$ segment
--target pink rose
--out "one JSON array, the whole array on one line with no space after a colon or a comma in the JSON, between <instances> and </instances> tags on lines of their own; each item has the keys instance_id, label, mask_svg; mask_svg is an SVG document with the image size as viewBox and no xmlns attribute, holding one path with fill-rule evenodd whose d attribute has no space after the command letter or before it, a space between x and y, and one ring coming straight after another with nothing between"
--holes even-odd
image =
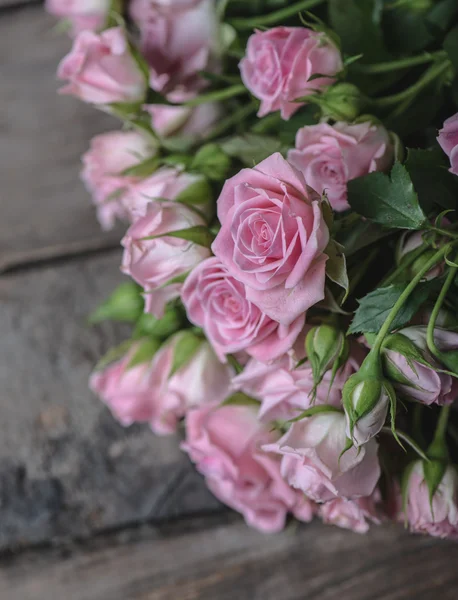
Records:
<instances>
[{"instance_id":1,"label":"pink rose","mask_svg":"<svg viewBox=\"0 0 458 600\"><path fill-rule=\"evenodd\" d=\"M127 188L122 197L122 204L130 220L134 222L139 218L145 215L148 208L152 201L161 200L174 200L190 186L200 182L204 179L199 175L186 173L177 168L162 167L144 179L135 182ZM199 205L202 212L206 212L208 207Z\"/></svg>"},{"instance_id":2,"label":"pink rose","mask_svg":"<svg viewBox=\"0 0 458 600\"><path fill-rule=\"evenodd\" d=\"M266 31L256 31L248 40L246 54L239 65L243 82L250 92L262 102L257 116L261 117L271 112L281 110L282 119L289 119L303 104L294 101L298 98L312 94L334 83L334 76L344 68L339 50L324 33L315 32L304 27L275 27ZM325 75L325 76L312 79L313 75Z\"/></svg>"},{"instance_id":3,"label":"pink rose","mask_svg":"<svg viewBox=\"0 0 458 600\"><path fill-rule=\"evenodd\" d=\"M218 217L222 226L212 246L213 251L234 278L246 284L247 290L247 299L268 316L284 325L289 325L310 307L324 298L325 268L327 257L323 252L329 240L329 231L322 215L319 197L307 186L301 174L292 167L279 153L275 153L251 169L244 169L226 182L217 203Z\"/></svg>"},{"instance_id":4,"label":"pink rose","mask_svg":"<svg viewBox=\"0 0 458 600\"><path fill-rule=\"evenodd\" d=\"M145 289L145 311L151 313L158 318L162 318L167 302L179 296L183 284L175 280L187 273L210 254L208 249L183 239L167 236L167 233L205 224L205 220L195 212L183 204L171 202L152 202L147 207L146 214L131 225L122 241L124 249L122 271L130 276ZM150 236L160 236L155 239L143 239Z\"/></svg>"},{"instance_id":5,"label":"pink rose","mask_svg":"<svg viewBox=\"0 0 458 600\"><path fill-rule=\"evenodd\" d=\"M426 533L434 537L458 539L458 474L453 466L448 467L430 503L428 486L425 480L422 461L417 461L413 467L408 480L406 514L411 530L417 532Z\"/></svg>"},{"instance_id":6,"label":"pink rose","mask_svg":"<svg viewBox=\"0 0 458 600\"><path fill-rule=\"evenodd\" d=\"M149 0L132 0L129 7L130 15L139 27L141 36L141 50L150 67L150 86L156 91L168 94L176 91L189 93L197 91L205 83L198 73L203 70L210 71L215 69L216 65L215 57L219 25L217 18L215 2L211 0L204 0L194 3L187 2L169 3L171 10L165 10Z\"/></svg>"},{"instance_id":7,"label":"pink rose","mask_svg":"<svg viewBox=\"0 0 458 600\"><path fill-rule=\"evenodd\" d=\"M208 487L217 498L234 509L242 513L248 525L265 532L277 532L284 528L286 517L289 511L302 521L310 521L313 514L312 504L301 494L291 489L283 480L280 473L280 462L262 452L261 445L274 441L279 436L268 426L263 425L257 420L256 410L251 407L229 405L220 407L214 404L202 406L188 413L186 419L186 440L181 447L187 452L199 471L205 476Z\"/></svg>"},{"instance_id":8,"label":"pink rose","mask_svg":"<svg viewBox=\"0 0 458 600\"><path fill-rule=\"evenodd\" d=\"M196 267L187 278L181 294L190 321L204 329L206 335L220 359L224 360L224 355L244 350L251 356L263 362L273 360L291 349L304 325L304 315L299 316L294 322L287 326L280 324L261 312L247 297L247 291L243 283L232 277L216 256L205 260Z\"/></svg>"},{"instance_id":9,"label":"pink rose","mask_svg":"<svg viewBox=\"0 0 458 600\"><path fill-rule=\"evenodd\" d=\"M82 160L84 165L81 176L97 207L98 219L104 229L112 229L116 218L126 219L126 210L122 203L122 197L128 187L138 181L138 177L126 176L122 175L123 171L155 155L156 150L145 136L136 131L114 131L101 134L95 137L91 141L90 149L83 155Z\"/></svg>"},{"instance_id":10,"label":"pink rose","mask_svg":"<svg viewBox=\"0 0 458 600\"><path fill-rule=\"evenodd\" d=\"M325 502L340 497L349 499L371 495L380 476L380 468L377 455L378 445L374 438L359 448L352 447L342 454L347 440L344 414L340 412L323 412L293 423L289 430L278 442L264 446L263 449L282 456L281 472L284 478L293 487L301 490L310 498L318 502Z\"/></svg>"},{"instance_id":11,"label":"pink rose","mask_svg":"<svg viewBox=\"0 0 458 600\"><path fill-rule=\"evenodd\" d=\"M250 361L241 374L237 375L233 381L233 387L261 401L261 407L259 413L260 419L267 421L291 419L313 405L330 404L336 407L340 407L342 403L342 389L348 377L358 369L360 362L352 359L347 361L343 367L338 371L331 386L332 376L331 370L326 372L321 383L317 386L315 399L312 394L314 384L312 370L308 362L296 369L297 362L290 356L284 356L273 363L267 365L254 360Z\"/></svg>"},{"instance_id":12,"label":"pink rose","mask_svg":"<svg viewBox=\"0 0 458 600\"><path fill-rule=\"evenodd\" d=\"M371 496L358 498L351 500L340 498L334 499L319 506L318 514L322 519L324 523L335 525L342 528L349 529L357 533L367 533L370 523L381 524L381 512L380 508L381 496L378 488Z\"/></svg>"},{"instance_id":13,"label":"pink rose","mask_svg":"<svg viewBox=\"0 0 458 600\"><path fill-rule=\"evenodd\" d=\"M135 422L148 422L155 433L161 435L175 432L178 420L183 417L190 408L208 402L222 402L229 392L230 373L227 367L219 362L208 343L203 341L197 350L181 368L171 375L175 348L186 332L181 332L172 337L167 343L158 350L153 359L129 368L127 368L138 346L134 345L124 358L101 371L93 372L90 381L90 387L110 409L117 420L124 426L128 426Z\"/></svg>"},{"instance_id":14,"label":"pink rose","mask_svg":"<svg viewBox=\"0 0 458 600\"><path fill-rule=\"evenodd\" d=\"M159 104L145 105L144 108L151 116L151 125L158 135L165 137L172 135L178 135L186 137L202 137L206 135L215 124L221 115L221 106L217 103L205 103L194 108L182 106L163 105Z\"/></svg>"},{"instance_id":15,"label":"pink rose","mask_svg":"<svg viewBox=\"0 0 458 600\"><path fill-rule=\"evenodd\" d=\"M443 127L439 132L437 140L444 152L446 153L450 160L451 165L450 172L458 176L458 113L444 121Z\"/></svg>"},{"instance_id":16,"label":"pink rose","mask_svg":"<svg viewBox=\"0 0 458 600\"><path fill-rule=\"evenodd\" d=\"M69 81L68 85L60 89L60 93L74 95L87 102L95 104L107 104L119 102L141 102L144 98L147 83L143 74L132 55L122 27L115 27L104 31L98 35L90 31L83 31L76 37L71 52L60 62L57 75L60 79Z\"/></svg>"},{"instance_id":17,"label":"pink rose","mask_svg":"<svg viewBox=\"0 0 458 600\"><path fill-rule=\"evenodd\" d=\"M62 19L68 20L71 25L71 33L74 37L83 30L87 30L96 31L104 26L107 18L111 0L46 0L45 7L48 12Z\"/></svg>"},{"instance_id":18,"label":"pink rose","mask_svg":"<svg viewBox=\"0 0 458 600\"><path fill-rule=\"evenodd\" d=\"M390 167L394 157L394 148L387 131L382 125L375 125L367 121L359 124L349 124L342 122L338 122L331 126L325 123L304 127L298 130L296 137L296 147L288 152L288 161L303 174L308 184L320 194L326 193L332 208L337 211L342 211L350 208L347 199L347 181L362 176L374 171L382 171Z\"/></svg>"}]
</instances>

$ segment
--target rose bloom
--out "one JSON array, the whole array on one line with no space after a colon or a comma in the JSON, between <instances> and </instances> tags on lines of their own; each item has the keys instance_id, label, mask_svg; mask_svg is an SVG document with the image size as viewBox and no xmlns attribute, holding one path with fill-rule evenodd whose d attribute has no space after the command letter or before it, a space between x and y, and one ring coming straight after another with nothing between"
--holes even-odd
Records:
<instances>
[{"instance_id":1,"label":"rose bloom","mask_svg":"<svg viewBox=\"0 0 458 600\"><path fill-rule=\"evenodd\" d=\"M443 150L449 158L451 163L450 172L458 176L458 113L444 121L443 127L439 132L437 140Z\"/></svg>"},{"instance_id":2,"label":"rose bloom","mask_svg":"<svg viewBox=\"0 0 458 600\"><path fill-rule=\"evenodd\" d=\"M127 187L139 181L137 177L122 175L123 171L155 155L156 150L145 136L136 131L112 131L95 136L91 141L90 148L82 157L83 167L81 177L90 193L97 208L97 215L103 229L112 229L116 218L126 219L126 210L122 202L122 197Z\"/></svg>"},{"instance_id":3,"label":"rose bloom","mask_svg":"<svg viewBox=\"0 0 458 600\"><path fill-rule=\"evenodd\" d=\"M219 500L243 514L247 524L264 532L278 532L284 528L287 514L291 513L301 521L310 521L313 515L313 506L304 496L288 486L281 477L279 461L263 452L261 446L276 439L278 434L258 421L256 411L253 407L231 405L219 407L215 404L202 406L188 412L186 419L186 440L182 447L196 464L198 471L204 475L209 488Z\"/></svg>"},{"instance_id":4,"label":"rose bloom","mask_svg":"<svg viewBox=\"0 0 458 600\"><path fill-rule=\"evenodd\" d=\"M124 31L121 27L107 29L99 34L88 31L83 31L76 37L71 52L60 62L57 74L60 79L70 81L67 85L60 89L59 93L74 95L86 102L97 104L103 104L131 102L142 102L146 91L146 80L130 51Z\"/></svg>"},{"instance_id":5,"label":"rose bloom","mask_svg":"<svg viewBox=\"0 0 458 600\"><path fill-rule=\"evenodd\" d=\"M228 394L230 379L230 370L218 361L209 344L203 341L196 353L191 356L187 363L171 375L174 353L178 342L183 334L178 333L159 349L152 359L129 368L127 367L139 345L134 345L123 358L100 371L95 371L90 377L90 387L110 409L117 420L124 426L128 426L135 422L148 422L156 435L175 433L178 420L183 417L190 408L208 402L221 402Z\"/></svg>"},{"instance_id":6,"label":"rose bloom","mask_svg":"<svg viewBox=\"0 0 458 600\"><path fill-rule=\"evenodd\" d=\"M394 148L387 130L381 125L376 125L367 121L359 124L348 124L340 121L332 125L322 123L301 128L297 131L295 149L288 151L288 161L303 174L308 184L320 194L325 193L333 209L341 212L349 208L347 200L347 181L375 171L382 171L389 168L394 159Z\"/></svg>"},{"instance_id":7,"label":"rose bloom","mask_svg":"<svg viewBox=\"0 0 458 600\"><path fill-rule=\"evenodd\" d=\"M74 37L83 30L88 30L95 31L103 27L107 18L111 0L46 0L45 7L48 12L58 17L69 21L71 25L71 33Z\"/></svg>"},{"instance_id":8,"label":"rose bloom","mask_svg":"<svg viewBox=\"0 0 458 600\"><path fill-rule=\"evenodd\" d=\"M167 200L174 200L190 186L202 181L202 177L199 175L186 173L177 168L162 167L153 173L153 174L141 180L136 181L126 189L121 201L125 211L132 222L145 215L148 208L152 201ZM205 205L203 213L207 210ZM199 204L199 209L203 208Z\"/></svg>"},{"instance_id":9,"label":"rose bloom","mask_svg":"<svg viewBox=\"0 0 458 600\"><path fill-rule=\"evenodd\" d=\"M407 491L406 516L412 531L426 533L434 537L458 539L458 474L453 466L448 467L432 499L432 505L430 502L428 486L425 480L422 461L417 461L414 465L409 477Z\"/></svg>"},{"instance_id":10,"label":"rose bloom","mask_svg":"<svg viewBox=\"0 0 458 600\"><path fill-rule=\"evenodd\" d=\"M323 254L329 240L329 232L321 211L320 199L306 184L302 175L287 162L279 153L275 153L251 169L244 169L225 183L217 203L218 217L222 226L212 246L213 251L234 278L247 285L247 299L268 316L284 325L290 325L311 306L324 299L325 267L327 255Z\"/></svg>"},{"instance_id":11,"label":"rose bloom","mask_svg":"<svg viewBox=\"0 0 458 600\"><path fill-rule=\"evenodd\" d=\"M257 116L262 117L269 113L280 110L283 119L289 119L304 103L295 102L298 98L312 94L334 83L334 76L344 68L339 50L324 33L316 32L304 27L275 27L266 31L256 31L248 40L246 54L239 65L242 79L245 85L252 94L262 102ZM323 77L311 78L316 75L326 75Z\"/></svg>"},{"instance_id":12,"label":"rose bloom","mask_svg":"<svg viewBox=\"0 0 458 600\"><path fill-rule=\"evenodd\" d=\"M122 241L124 252L121 270L130 276L145 289L145 310L158 318L163 317L166 303L179 296L183 284L173 280L187 273L210 254L208 249L183 239L167 236L168 232L175 231L205 224L205 220L195 212L183 204L171 202L152 202L147 207L146 214L131 225ZM154 239L143 239L150 236L161 236Z\"/></svg>"},{"instance_id":13,"label":"rose bloom","mask_svg":"<svg viewBox=\"0 0 458 600\"><path fill-rule=\"evenodd\" d=\"M232 277L216 257L211 257L199 264L186 279L181 295L189 320L197 326L202 327L220 359L224 361L224 355L244 350L251 356L263 362L274 360L292 348L304 325L305 318L303 314L288 326L280 324L261 312L247 297L247 291L243 283Z\"/></svg>"},{"instance_id":14,"label":"rose bloom","mask_svg":"<svg viewBox=\"0 0 458 600\"><path fill-rule=\"evenodd\" d=\"M322 519L324 523L335 525L342 528L349 529L357 533L366 533L369 529L370 523L381 524L381 511L380 509L381 495L377 487L375 491L371 496L358 498L351 500L340 498L335 499L320 505L318 510L318 514Z\"/></svg>"},{"instance_id":15,"label":"rose bloom","mask_svg":"<svg viewBox=\"0 0 458 600\"><path fill-rule=\"evenodd\" d=\"M293 423L288 431L278 442L266 445L262 449L282 456L281 472L284 478L292 487L299 489L311 499L320 502L326 502L339 497L350 499L372 495L380 475L380 469L377 453L379 448L374 438L359 448L352 447L342 454L347 440L344 414L340 412L322 412Z\"/></svg>"},{"instance_id":16,"label":"rose bloom","mask_svg":"<svg viewBox=\"0 0 458 600\"><path fill-rule=\"evenodd\" d=\"M349 359L342 368L338 370L332 383L332 370L326 372L321 383L317 386L315 398L312 394L314 384L312 370L308 362L296 369L297 362L290 355L285 355L273 363L267 365L252 359L241 373L234 378L233 387L261 401L259 415L260 419L267 421L282 420L288 420L298 415L302 411L314 405L327 404L340 408L342 401L342 390L347 378L359 368L360 361L353 359Z\"/></svg>"},{"instance_id":17,"label":"rose bloom","mask_svg":"<svg viewBox=\"0 0 458 600\"><path fill-rule=\"evenodd\" d=\"M169 2L170 10L164 10L164 2L161 6L149 0L132 0L129 6L130 15L140 29L141 43L141 51L150 66L150 86L156 91L168 94L176 91L190 93L198 91L205 82L199 75L199 70L212 71L217 67L216 50L219 26L214 0L202 0L198 2Z\"/></svg>"},{"instance_id":18,"label":"rose bloom","mask_svg":"<svg viewBox=\"0 0 458 600\"><path fill-rule=\"evenodd\" d=\"M165 137L172 135L179 135L182 137L200 138L206 135L216 123L222 114L220 103L206 103L195 107L164 105L159 104L145 105L144 108L151 116L151 125L158 135Z\"/></svg>"}]
</instances>

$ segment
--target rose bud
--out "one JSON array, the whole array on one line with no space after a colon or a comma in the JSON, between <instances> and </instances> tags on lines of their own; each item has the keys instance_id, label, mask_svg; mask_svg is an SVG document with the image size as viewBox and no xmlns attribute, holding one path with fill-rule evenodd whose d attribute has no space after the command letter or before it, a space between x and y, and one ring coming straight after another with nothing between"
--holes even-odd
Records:
<instances>
[{"instance_id":1,"label":"rose bud","mask_svg":"<svg viewBox=\"0 0 458 600\"><path fill-rule=\"evenodd\" d=\"M349 344L343 332L334 326L326 324L322 324L313 328L307 333L305 345L307 358L310 362L312 368L314 381L315 385L319 385L326 371L332 370L335 373L346 362L349 351Z\"/></svg>"},{"instance_id":2,"label":"rose bud","mask_svg":"<svg viewBox=\"0 0 458 600\"><path fill-rule=\"evenodd\" d=\"M415 277L423 268L426 263L431 259L435 252L435 250L426 247L422 250L419 250L424 243L424 236L427 231L417 231L413 232L404 232L400 239L396 252L396 263L399 265L409 259L409 253L417 252L410 255L414 260L406 265L404 274L411 278ZM443 274L444 270L444 262L439 262L424 275L423 279L430 280ZM451 224L447 219L443 218L440 225L445 228ZM445 238L439 239L436 238L436 244L440 245Z\"/></svg>"},{"instance_id":3,"label":"rose bud","mask_svg":"<svg viewBox=\"0 0 458 600\"><path fill-rule=\"evenodd\" d=\"M451 166L449 170L452 174L458 175L458 113L444 121L443 127L439 132L437 140L443 151L446 153L450 160Z\"/></svg>"},{"instance_id":4,"label":"rose bud","mask_svg":"<svg viewBox=\"0 0 458 600\"><path fill-rule=\"evenodd\" d=\"M283 477L293 487L299 489L309 498L318 502L327 502L337 497L352 498L371 495L381 474L378 459L378 445L374 439L360 448L352 447L346 451L347 441L344 413L338 411L325 411L293 423L287 433L278 442L262 447L266 451L281 455L282 459L281 469Z\"/></svg>"},{"instance_id":5,"label":"rose bud","mask_svg":"<svg viewBox=\"0 0 458 600\"><path fill-rule=\"evenodd\" d=\"M385 374L393 384L396 390L410 398L428 405L434 403L441 405L450 403L454 400L458 392L458 382L448 374L439 372L440 366L425 349L418 348L411 338L415 339L416 335L411 328L405 328L387 337L384 342L382 354Z\"/></svg>"},{"instance_id":6,"label":"rose bud","mask_svg":"<svg viewBox=\"0 0 458 600\"><path fill-rule=\"evenodd\" d=\"M209 133L222 114L221 104L217 103L206 103L195 107L164 105L158 104L144 105L144 109L150 114L152 127L159 136L166 137L172 135L176 135L187 138L202 138ZM179 98L174 94L174 101L178 102Z\"/></svg>"},{"instance_id":7,"label":"rose bud","mask_svg":"<svg viewBox=\"0 0 458 600\"><path fill-rule=\"evenodd\" d=\"M170 236L166 233L205 225L204 219L197 213L183 204L176 202L149 202L145 215L137 220L128 230L121 243L124 248L122 271L130 276L145 289L145 310L159 318L163 316L166 303L179 296L183 283L183 279L197 264L210 255L209 249L185 239Z\"/></svg>"},{"instance_id":8,"label":"rose bud","mask_svg":"<svg viewBox=\"0 0 458 600\"><path fill-rule=\"evenodd\" d=\"M161 435L175 432L178 422L190 408L209 402L222 402L229 392L230 374L228 367L220 363L208 343L195 337L190 331L184 331L175 335L165 344L159 348L159 343L150 338L135 343L123 358L105 368L96 371L91 375L90 384L91 388L110 409L117 420L124 426L128 426L135 422L148 422L155 433ZM177 363L177 355L181 359Z\"/></svg>"},{"instance_id":9,"label":"rose bud","mask_svg":"<svg viewBox=\"0 0 458 600\"><path fill-rule=\"evenodd\" d=\"M287 158L290 163L302 173L308 185L320 194L325 193L333 209L339 212L349 209L347 198L347 181L375 171L384 171L391 166L394 156L394 147L388 131L382 125L365 121L357 124L349 124L345 122L338 122L331 125L324 123L303 127L298 130L294 149L289 150Z\"/></svg>"},{"instance_id":10,"label":"rose bud","mask_svg":"<svg viewBox=\"0 0 458 600\"><path fill-rule=\"evenodd\" d=\"M199 472L203 474L210 491L220 500L243 515L248 525L265 532L276 532L282 530L285 526L287 514L291 513L299 520L308 521L312 519L314 507L304 495L292 489L283 479L280 472L280 462L276 457L266 454L261 448L263 444L275 442L280 435L267 424L263 424L258 420L256 408L251 406L231 405L218 406L214 403L189 411L186 417L186 441L181 445L196 465Z\"/></svg>"},{"instance_id":11,"label":"rose bud","mask_svg":"<svg viewBox=\"0 0 458 600\"><path fill-rule=\"evenodd\" d=\"M435 327L433 335L434 349L430 348L427 339L427 327L423 326L416 326L404 329L403 334L413 341L417 347L432 354L450 371L454 373L458 378L458 332L454 331L450 331L440 327ZM456 378L452 377L453 383L456 383Z\"/></svg>"},{"instance_id":12,"label":"rose bud","mask_svg":"<svg viewBox=\"0 0 458 600\"><path fill-rule=\"evenodd\" d=\"M116 27L105 30L98 35L89 31L83 31L75 39L71 52L60 62L57 74L60 79L69 81L68 85L60 89L59 93L74 95L86 102L101 105L116 103L139 103L143 101L146 92L147 84L144 74L131 53L124 30L120 27Z\"/></svg>"},{"instance_id":13,"label":"rose bud","mask_svg":"<svg viewBox=\"0 0 458 600\"><path fill-rule=\"evenodd\" d=\"M261 117L280 109L282 118L287 120L304 104L295 100L315 93L332 84L335 76L343 67L341 55L338 49L326 34L303 27L284 27L280 26L264 31L257 31L248 38L246 54L240 63L240 69L242 80L250 92L262 102L257 116Z\"/></svg>"},{"instance_id":14,"label":"rose bud","mask_svg":"<svg viewBox=\"0 0 458 600\"><path fill-rule=\"evenodd\" d=\"M348 83L338 83L326 89L323 93L310 96L310 101L318 105L321 109L322 117L339 121L345 121L350 122L355 120L361 112L366 103L359 90L355 85Z\"/></svg>"},{"instance_id":15,"label":"rose bud","mask_svg":"<svg viewBox=\"0 0 458 600\"><path fill-rule=\"evenodd\" d=\"M405 495L405 516L412 531L428 534L435 537L458 539L458 475L455 467L450 465L443 469L443 474L434 491L429 484L424 462L419 460L409 467L406 476L407 481Z\"/></svg>"},{"instance_id":16,"label":"rose bud","mask_svg":"<svg viewBox=\"0 0 458 600\"><path fill-rule=\"evenodd\" d=\"M147 137L136 131L114 131L97 135L91 140L90 149L82 156L83 167L81 177L87 188L92 195L93 201L97 208L97 216L103 229L110 229L114 226L116 218L127 219L127 212L122 200L123 196L128 188L139 181L138 177L122 173L144 161L155 156L157 150Z\"/></svg>"},{"instance_id":17,"label":"rose bud","mask_svg":"<svg viewBox=\"0 0 458 600\"><path fill-rule=\"evenodd\" d=\"M75 36L83 30L97 31L103 27L107 19L110 7L111 0L46 0L45 7L48 12L70 23L71 27L71 36Z\"/></svg>"}]
</instances>

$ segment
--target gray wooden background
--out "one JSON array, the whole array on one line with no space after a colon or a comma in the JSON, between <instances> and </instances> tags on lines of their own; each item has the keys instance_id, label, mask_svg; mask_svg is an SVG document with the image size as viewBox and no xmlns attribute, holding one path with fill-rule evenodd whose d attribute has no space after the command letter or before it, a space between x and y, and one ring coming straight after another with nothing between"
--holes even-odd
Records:
<instances>
[{"instance_id":1,"label":"gray wooden background","mask_svg":"<svg viewBox=\"0 0 458 600\"><path fill-rule=\"evenodd\" d=\"M0 0L0 551L0 600L94 600L289 599L346 600L456 599L458 595L458 545L410 535L395 526L373 529L367 537L318 524L288 528L283 534L268 537L248 529L239 516L225 509L211 496L178 447L176 438L155 438L146 427L121 428L86 388L91 367L110 346L125 337L123 326L104 325L89 329L85 316L122 280L120 270L119 231L102 234L86 193L78 179L79 161L93 134L118 126L111 118L74 100L56 95L55 67L70 45L68 39L53 32L54 20L43 12L41 2Z\"/></svg>"}]
</instances>

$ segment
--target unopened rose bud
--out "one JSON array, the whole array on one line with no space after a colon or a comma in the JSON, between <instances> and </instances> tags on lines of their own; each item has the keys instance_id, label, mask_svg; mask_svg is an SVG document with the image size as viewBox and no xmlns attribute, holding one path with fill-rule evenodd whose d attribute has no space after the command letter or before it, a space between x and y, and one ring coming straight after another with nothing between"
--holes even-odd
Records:
<instances>
[{"instance_id":1,"label":"unopened rose bud","mask_svg":"<svg viewBox=\"0 0 458 600\"><path fill-rule=\"evenodd\" d=\"M347 423L347 435L356 447L363 445L380 432L385 423L390 403L390 399L393 392L390 383L382 378L378 379L373 378L361 379L360 373L355 373L347 382L344 388L343 401Z\"/></svg>"},{"instance_id":2,"label":"unopened rose bud","mask_svg":"<svg viewBox=\"0 0 458 600\"><path fill-rule=\"evenodd\" d=\"M396 252L396 261L398 265L402 262L406 261L411 252L421 252L410 264L406 265L405 272L408 278L413 278L421 271L427 262L431 259L435 251L426 247L423 252L419 249L424 243L423 237L425 233L424 231L417 231L412 233L406 233L402 236ZM437 264L433 267L424 275L424 279L429 280L440 276L443 272L444 262Z\"/></svg>"},{"instance_id":3,"label":"unopened rose bud","mask_svg":"<svg viewBox=\"0 0 458 600\"><path fill-rule=\"evenodd\" d=\"M311 364L315 385L318 385L327 371L331 369L336 372L338 368L344 364L348 356L349 350L348 342L343 332L336 327L326 324L313 327L307 334L305 344L307 356Z\"/></svg>"},{"instance_id":4,"label":"unopened rose bud","mask_svg":"<svg viewBox=\"0 0 458 600\"><path fill-rule=\"evenodd\" d=\"M323 116L339 121L345 121L350 122L354 120L359 116L365 105L365 101L359 90L355 85L348 83L339 83L327 89L323 94L310 99L321 107Z\"/></svg>"}]
</instances>

